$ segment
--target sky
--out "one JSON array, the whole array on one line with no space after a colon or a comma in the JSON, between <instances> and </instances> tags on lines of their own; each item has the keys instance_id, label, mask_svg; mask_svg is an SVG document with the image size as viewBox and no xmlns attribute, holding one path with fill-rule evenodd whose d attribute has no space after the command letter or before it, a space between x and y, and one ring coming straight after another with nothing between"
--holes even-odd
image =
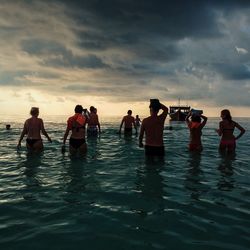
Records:
<instances>
[{"instance_id":1,"label":"sky","mask_svg":"<svg viewBox=\"0 0 250 250\"><path fill-rule=\"evenodd\" d=\"M92 105L97 107L99 115L123 115L131 108L134 114L147 115L149 98L157 98L168 106L177 104L180 98L180 104L203 110L209 116L219 116L220 110L227 108L232 111L233 116L250 116L250 1L212 0L207 1L201 0L197 1L137 0L83 0L79 1L39 0L0 0L0 114L28 114L31 106L40 107L40 114L57 115L72 114L77 103L87 108Z\"/></svg>"}]
</instances>

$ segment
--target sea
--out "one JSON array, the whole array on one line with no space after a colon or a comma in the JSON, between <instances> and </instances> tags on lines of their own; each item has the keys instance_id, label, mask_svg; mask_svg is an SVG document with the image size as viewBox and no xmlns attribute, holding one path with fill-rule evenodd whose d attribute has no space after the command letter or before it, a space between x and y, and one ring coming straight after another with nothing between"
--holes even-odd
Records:
<instances>
[{"instance_id":1,"label":"sea","mask_svg":"<svg viewBox=\"0 0 250 250\"><path fill-rule=\"evenodd\" d=\"M143 148L138 148L138 138L135 134L128 138L118 134L121 117L100 117L103 133L97 138L87 138L88 152L86 156L70 156L68 152L61 154L62 139L66 128L66 116L42 116L47 131L54 142L50 143L44 137L44 151L40 154L32 154L26 151L24 138L20 151L16 147L26 117L12 116L0 116L0 249L5 250L75 249L98 250L151 250L156 249L183 250L250 250L250 158L249 154L250 140L250 118L235 118L236 121L246 129L246 133L237 141L236 156L222 155L218 152L219 138L215 131L219 123L219 118L210 118L203 130L202 140L204 151L200 154L192 154L188 151L189 133L185 123L166 120L164 133L165 155L163 159L146 159ZM5 124L11 124L11 129L6 131Z\"/></svg>"}]
</instances>

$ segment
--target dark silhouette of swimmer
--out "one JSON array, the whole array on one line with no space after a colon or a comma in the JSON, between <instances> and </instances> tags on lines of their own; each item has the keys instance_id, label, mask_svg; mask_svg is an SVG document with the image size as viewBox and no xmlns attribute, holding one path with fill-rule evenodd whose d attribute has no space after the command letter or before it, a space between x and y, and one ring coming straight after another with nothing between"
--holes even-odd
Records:
<instances>
[{"instance_id":1,"label":"dark silhouette of swimmer","mask_svg":"<svg viewBox=\"0 0 250 250\"><path fill-rule=\"evenodd\" d=\"M6 125L6 130L10 130L11 129L11 125L9 124Z\"/></svg>"},{"instance_id":2,"label":"dark silhouette of swimmer","mask_svg":"<svg viewBox=\"0 0 250 250\"><path fill-rule=\"evenodd\" d=\"M75 110L75 115L72 116L68 118L66 131L65 132L63 140L62 152L64 153L65 151L65 144L70 131L72 132L70 137L69 144L69 150L71 154L77 153L78 151L84 155L87 151L87 145L85 139L85 127L87 119L85 115L82 114L84 110L82 106L80 105L76 105Z\"/></svg>"},{"instance_id":3,"label":"dark silhouette of swimmer","mask_svg":"<svg viewBox=\"0 0 250 250\"><path fill-rule=\"evenodd\" d=\"M124 119L122 119L119 131L120 134L121 132L121 131L123 124L125 125L124 132L125 135L132 135L132 126L134 126L136 133L137 135L137 128L135 123L135 119L132 115L132 111L130 110L128 110L127 115L122 118Z\"/></svg>"},{"instance_id":4,"label":"dark silhouette of swimmer","mask_svg":"<svg viewBox=\"0 0 250 250\"><path fill-rule=\"evenodd\" d=\"M232 120L232 118L229 110L225 109L221 111L221 116L222 120L219 124L219 129L216 130L216 131L221 138L220 145L219 144L219 149L223 154L223 152L234 153L236 148L236 140L237 140L245 133L245 129L236 122ZM239 135L235 137L234 134L234 130L236 128L241 131Z\"/></svg>"},{"instance_id":5,"label":"dark silhouette of swimmer","mask_svg":"<svg viewBox=\"0 0 250 250\"><path fill-rule=\"evenodd\" d=\"M52 142L46 131L44 127L44 124L42 119L38 118L39 114L39 108L36 107L32 107L30 113L32 117L26 120L24 124L24 127L17 146L18 150L21 146L21 142L25 134L26 135L27 133L26 145L27 149L34 151L39 151L43 150L43 142L41 136L41 132L47 138L50 143Z\"/></svg>"},{"instance_id":6,"label":"dark silhouette of swimmer","mask_svg":"<svg viewBox=\"0 0 250 250\"><path fill-rule=\"evenodd\" d=\"M149 107L150 109L150 116L144 119L143 119L140 132L139 141L139 147L143 147L143 142L144 132L146 136L145 143L145 154L148 155L154 155L163 156L164 154L163 133L164 127L164 123L168 113L168 108L162 104L160 103L158 99L152 99L151 98ZM158 114L160 109L164 110L163 111L159 116Z\"/></svg>"}]
</instances>

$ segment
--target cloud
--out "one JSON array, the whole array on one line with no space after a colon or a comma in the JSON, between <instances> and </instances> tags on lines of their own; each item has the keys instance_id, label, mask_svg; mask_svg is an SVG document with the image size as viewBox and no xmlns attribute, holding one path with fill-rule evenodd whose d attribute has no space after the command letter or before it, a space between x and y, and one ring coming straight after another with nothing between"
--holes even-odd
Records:
<instances>
[{"instance_id":1,"label":"cloud","mask_svg":"<svg viewBox=\"0 0 250 250\"><path fill-rule=\"evenodd\" d=\"M250 48L250 2L244 1L179 1L147 0L143 1L123 0L61 1L57 0L47 1L1 1L0 18L1 35L0 86L11 89L21 87L27 89L33 89L54 96L57 102L64 102L70 96L87 95L116 102L127 101L144 101L153 96L169 100L186 99L217 105L222 103L235 104L235 100L241 100L244 105L248 106L247 94L249 90L248 84L250 76L250 56L248 52ZM30 91L29 101L34 98ZM235 96L231 98L232 90Z\"/></svg>"}]
</instances>

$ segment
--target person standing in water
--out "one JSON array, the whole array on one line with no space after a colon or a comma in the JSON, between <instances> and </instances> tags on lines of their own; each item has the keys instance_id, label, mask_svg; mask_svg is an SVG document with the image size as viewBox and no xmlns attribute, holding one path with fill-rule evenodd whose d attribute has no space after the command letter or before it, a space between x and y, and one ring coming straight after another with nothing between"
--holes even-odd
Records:
<instances>
[{"instance_id":1,"label":"person standing in water","mask_svg":"<svg viewBox=\"0 0 250 250\"><path fill-rule=\"evenodd\" d=\"M88 123L87 132L88 136L97 136L99 131L99 135L101 132L101 130L99 120L97 113L97 109L91 105L90 110L89 116L87 122Z\"/></svg>"},{"instance_id":2,"label":"person standing in water","mask_svg":"<svg viewBox=\"0 0 250 250\"><path fill-rule=\"evenodd\" d=\"M127 111L127 115L122 118L124 119L122 119L119 131L119 135L121 132L121 131L123 124L125 124L124 133L124 135L132 135L132 126L134 126L136 133L137 136L137 128L136 126L134 117L132 116L132 112L133 111L129 110Z\"/></svg>"},{"instance_id":3,"label":"person standing in water","mask_svg":"<svg viewBox=\"0 0 250 250\"><path fill-rule=\"evenodd\" d=\"M245 133L245 129L236 122L232 120L232 118L229 110L225 109L221 111L221 116L222 120L219 124L219 129L216 130L216 131L221 138L220 144L219 146L219 150L222 152L234 153L236 148L236 140L237 140ZM235 128L239 129L240 130L240 134L239 135L235 137L233 133Z\"/></svg>"},{"instance_id":4,"label":"person standing in water","mask_svg":"<svg viewBox=\"0 0 250 250\"><path fill-rule=\"evenodd\" d=\"M190 111L185 120L190 131L190 137L189 150L192 151L201 152L203 149L201 141L202 131L202 130L205 125L207 121L207 117L202 115L203 114L192 114ZM191 116L191 120L189 119ZM202 117L203 121L201 119Z\"/></svg>"},{"instance_id":5,"label":"person standing in water","mask_svg":"<svg viewBox=\"0 0 250 250\"><path fill-rule=\"evenodd\" d=\"M141 118L140 120L139 115L136 115L135 122L136 126L139 127L140 127L141 123Z\"/></svg>"},{"instance_id":6,"label":"person standing in water","mask_svg":"<svg viewBox=\"0 0 250 250\"><path fill-rule=\"evenodd\" d=\"M71 154L74 154L78 152L85 154L87 151L87 145L85 139L85 133L86 117L82 114L84 110L82 106L80 105L76 105L75 110L75 115L72 116L68 118L66 131L65 132L63 140L62 152L65 152L65 144L70 131L72 132L69 141L69 150Z\"/></svg>"},{"instance_id":7,"label":"person standing in water","mask_svg":"<svg viewBox=\"0 0 250 250\"><path fill-rule=\"evenodd\" d=\"M144 132L146 136L145 141L145 154L148 156L163 156L165 153L164 149L163 136L164 125L168 112L168 108L162 104L160 103L158 99L152 99L151 98L149 107L150 109L150 116L144 119L143 120L141 126L139 138L139 147L144 147L143 142ZM158 114L160 109L164 110L163 111L159 116Z\"/></svg>"},{"instance_id":8,"label":"person standing in water","mask_svg":"<svg viewBox=\"0 0 250 250\"><path fill-rule=\"evenodd\" d=\"M38 118L39 114L39 108L35 107L32 107L30 112L31 116L31 118L27 119L24 124L23 130L20 137L17 147L19 149L21 146L21 142L23 139L24 135L28 134L27 135L26 144L27 149L33 151L38 152L43 150L43 142L41 137L41 133L47 138L50 143L52 142L45 129L44 126L43 120L40 118Z\"/></svg>"}]
</instances>

